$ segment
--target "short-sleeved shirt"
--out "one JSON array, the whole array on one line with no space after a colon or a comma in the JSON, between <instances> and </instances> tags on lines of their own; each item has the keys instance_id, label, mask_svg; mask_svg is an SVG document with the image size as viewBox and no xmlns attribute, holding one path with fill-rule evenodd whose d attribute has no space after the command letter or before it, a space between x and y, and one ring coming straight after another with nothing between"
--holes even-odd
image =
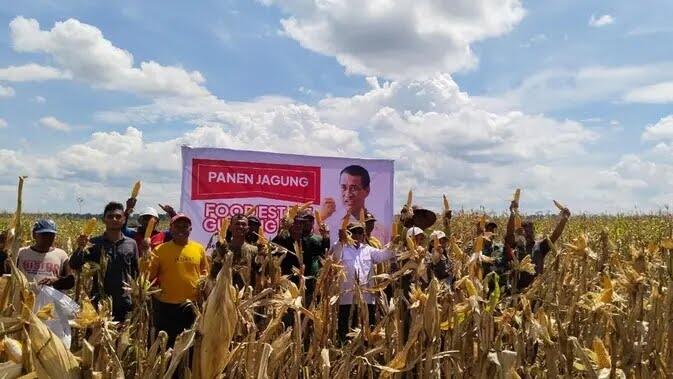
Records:
<instances>
[{"instance_id":1,"label":"short-sleeved shirt","mask_svg":"<svg viewBox=\"0 0 673 379\"><path fill-rule=\"evenodd\" d=\"M69 259L67 254L62 249L54 248L45 253L39 252L29 247L24 247L19 250L17 258L17 266L26 276L29 281L39 282L41 280L47 278L57 278L61 275L64 265Z\"/></svg>"},{"instance_id":2,"label":"short-sleeved shirt","mask_svg":"<svg viewBox=\"0 0 673 379\"><path fill-rule=\"evenodd\" d=\"M184 246L176 244L173 240L159 246L156 250L150 266L150 278L158 278L161 290L157 297L161 302L175 304L180 304L188 300L196 300L198 293L198 282L200 278L207 275L208 271L208 263L204 247L200 244L191 240Z\"/></svg>"}]
</instances>

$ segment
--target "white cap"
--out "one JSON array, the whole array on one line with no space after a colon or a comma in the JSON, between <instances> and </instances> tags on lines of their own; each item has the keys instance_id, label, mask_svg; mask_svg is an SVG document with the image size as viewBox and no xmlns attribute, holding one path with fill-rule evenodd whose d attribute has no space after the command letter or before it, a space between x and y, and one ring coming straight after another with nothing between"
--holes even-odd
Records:
<instances>
[{"instance_id":1,"label":"white cap","mask_svg":"<svg viewBox=\"0 0 673 379\"><path fill-rule=\"evenodd\" d=\"M418 227L412 227L407 230L407 237L414 237L418 235L424 234L423 230Z\"/></svg>"},{"instance_id":2,"label":"white cap","mask_svg":"<svg viewBox=\"0 0 673 379\"><path fill-rule=\"evenodd\" d=\"M442 238L447 238L445 233L444 232L439 230L436 230L432 232L430 236L430 239L434 239L435 237L435 235L438 240L444 239Z\"/></svg>"},{"instance_id":3,"label":"white cap","mask_svg":"<svg viewBox=\"0 0 673 379\"><path fill-rule=\"evenodd\" d=\"M143 209L138 213L138 217L140 217L148 215L154 217L158 219L159 217L158 213L154 208L150 207L147 207Z\"/></svg>"}]
</instances>

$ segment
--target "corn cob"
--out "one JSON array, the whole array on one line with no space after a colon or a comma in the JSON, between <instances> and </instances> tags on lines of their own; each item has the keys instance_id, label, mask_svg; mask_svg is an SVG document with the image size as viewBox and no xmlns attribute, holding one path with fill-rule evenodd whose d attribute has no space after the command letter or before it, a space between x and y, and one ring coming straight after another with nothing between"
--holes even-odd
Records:
<instances>
[{"instance_id":1,"label":"corn cob","mask_svg":"<svg viewBox=\"0 0 673 379\"><path fill-rule=\"evenodd\" d=\"M141 181L136 181L132 188L131 194L131 198L137 199L138 196L141 188Z\"/></svg>"},{"instance_id":2,"label":"corn cob","mask_svg":"<svg viewBox=\"0 0 673 379\"><path fill-rule=\"evenodd\" d=\"M406 204L406 207L410 209L411 209L413 201L413 193L411 189L410 189L408 193Z\"/></svg>"},{"instance_id":3,"label":"corn cob","mask_svg":"<svg viewBox=\"0 0 673 379\"><path fill-rule=\"evenodd\" d=\"M443 195L443 201L444 211L446 211L450 210L450 205L448 200L446 196L447 195Z\"/></svg>"},{"instance_id":4,"label":"corn cob","mask_svg":"<svg viewBox=\"0 0 673 379\"><path fill-rule=\"evenodd\" d=\"M248 209L244 213L245 217L248 217L255 214L257 206L255 205L254 205Z\"/></svg>"},{"instance_id":5,"label":"corn cob","mask_svg":"<svg viewBox=\"0 0 673 379\"><path fill-rule=\"evenodd\" d=\"M229 228L230 223L230 219L228 218L222 218L221 221L220 225L220 229L218 233L218 237L220 244L221 244L225 243L226 239L226 235Z\"/></svg>"},{"instance_id":6,"label":"corn cob","mask_svg":"<svg viewBox=\"0 0 673 379\"><path fill-rule=\"evenodd\" d=\"M95 217L93 217L88 220L83 228L82 233L82 235L86 236L90 236L93 233L96 226L97 221Z\"/></svg>"},{"instance_id":7,"label":"corn cob","mask_svg":"<svg viewBox=\"0 0 673 379\"><path fill-rule=\"evenodd\" d=\"M517 202L517 204L520 200L521 189L517 188L514 193L513 197L513 201Z\"/></svg>"},{"instance_id":8,"label":"corn cob","mask_svg":"<svg viewBox=\"0 0 673 379\"><path fill-rule=\"evenodd\" d=\"M563 211L567 208L566 207L562 205L562 204L555 200L553 200L554 205L561 211Z\"/></svg>"},{"instance_id":9,"label":"corn cob","mask_svg":"<svg viewBox=\"0 0 673 379\"><path fill-rule=\"evenodd\" d=\"M315 210L314 212L314 216L316 224L319 228L323 223L323 221L319 210Z\"/></svg>"},{"instance_id":10,"label":"corn cob","mask_svg":"<svg viewBox=\"0 0 673 379\"><path fill-rule=\"evenodd\" d=\"M10 360L16 363L23 363L22 347L22 343L12 338L4 337L0 344L1 349L0 350L5 352Z\"/></svg>"},{"instance_id":11,"label":"corn cob","mask_svg":"<svg viewBox=\"0 0 673 379\"><path fill-rule=\"evenodd\" d=\"M156 220L153 216L148 222L148 223L145 230L144 237L145 239L150 238L151 238L153 232L156 224Z\"/></svg>"}]
</instances>

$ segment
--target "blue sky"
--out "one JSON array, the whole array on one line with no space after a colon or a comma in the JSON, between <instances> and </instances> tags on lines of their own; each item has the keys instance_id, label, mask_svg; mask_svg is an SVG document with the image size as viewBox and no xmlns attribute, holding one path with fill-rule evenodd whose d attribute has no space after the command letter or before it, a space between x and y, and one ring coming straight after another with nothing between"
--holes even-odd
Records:
<instances>
[{"instance_id":1,"label":"blue sky","mask_svg":"<svg viewBox=\"0 0 673 379\"><path fill-rule=\"evenodd\" d=\"M283 152L396 159L396 194L401 195L412 186L425 206L439 206L442 193L447 193L459 207L505 210L512 188L524 188L523 207L530 212L551 210L553 197L579 211L604 212L656 210L673 203L673 77L673 50L665 48L673 35L670 19L673 9L671 2L583 1L520 2L516 1L353 1L282 0L181 2L146 1L93 2L45 0L0 3L0 32L0 209L13 209L16 175L27 173L26 205L30 211L78 211L76 197L86 198L83 210L96 210L109 199L123 199L136 177L146 182L145 202L177 202L180 180L178 146L182 143Z\"/></svg>"}]
</instances>

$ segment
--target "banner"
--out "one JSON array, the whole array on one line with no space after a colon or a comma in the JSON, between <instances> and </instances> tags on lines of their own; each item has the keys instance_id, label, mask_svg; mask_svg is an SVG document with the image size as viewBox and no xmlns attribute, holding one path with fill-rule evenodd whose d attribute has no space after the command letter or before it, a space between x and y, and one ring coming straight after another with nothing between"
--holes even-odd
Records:
<instances>
[{"instance_id":1,"label":"banner","mask_svg":"<svg viewBox=\"0 0 673 379\"><path fill-rule=\"evenodd\" d=\"M212 148L193 148L182 146L182 181L181 210L192 219L193 227L191 238L207 245L218 229L222 218L245 212L255 206L254 215L260 219L266 235L270 240L279 230L281 219L292 205L310 203L313 210L319 210L325 222L329 226L331 241L335 243L342 220L347 213L353 221L358 220L361 208L371 213L377 220L372 234L385 243L389 240L393 214L393 184L394 168L393 161L347 158L337 158L269 153Z\"/></svg>"}]
</instances>

